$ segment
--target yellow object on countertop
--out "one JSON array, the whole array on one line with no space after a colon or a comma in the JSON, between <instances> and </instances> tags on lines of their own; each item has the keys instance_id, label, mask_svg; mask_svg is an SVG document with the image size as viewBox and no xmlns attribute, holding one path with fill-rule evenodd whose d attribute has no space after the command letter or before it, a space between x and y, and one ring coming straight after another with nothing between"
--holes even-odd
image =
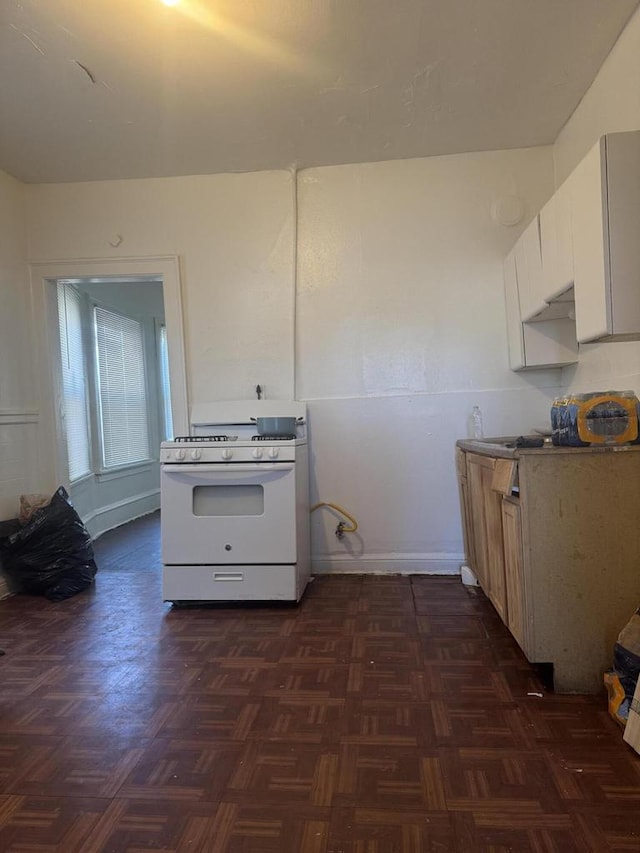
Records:
<instances>
[{"instance_id":1,"label":"yellow object on countertop","mask_svg":"<svg viewBox=\"0 0 640 853\"><path fill-rule=\"evenodd\" d=\"M576 393L555 400L551 409L552 439L554 445L574 446L597 445L617 445L635 442L638 437L638 408L640 404L634 392L630 391L619 392L613 391L606 392Z\"/></svg>"}]
</instances>

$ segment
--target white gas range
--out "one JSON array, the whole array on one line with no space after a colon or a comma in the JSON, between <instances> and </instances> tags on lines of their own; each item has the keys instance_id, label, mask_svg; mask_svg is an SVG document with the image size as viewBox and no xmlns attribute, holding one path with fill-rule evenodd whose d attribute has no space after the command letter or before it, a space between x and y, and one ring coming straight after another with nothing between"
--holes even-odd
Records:
<instances>
[{"instance_id":1,"label":"white gas range","mask_svg":"<svg viewBox=\"0 0 640 853\"><path fill-rule=\"evenodd\" d=\"M193 406L191 435L161 444L161 530L164 600L176 602L266 600L299 601L310 576L310 557L306 405L296 401L226 401ZM259 417L296 418L295 433L287 437L258 436L255 419Z\"/></svg>"}]
</instances>

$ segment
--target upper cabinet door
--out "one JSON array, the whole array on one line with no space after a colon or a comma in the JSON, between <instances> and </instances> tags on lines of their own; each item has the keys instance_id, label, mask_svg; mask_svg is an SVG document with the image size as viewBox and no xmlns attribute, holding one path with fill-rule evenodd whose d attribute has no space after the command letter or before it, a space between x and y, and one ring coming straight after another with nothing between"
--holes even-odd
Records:
<instances>
[{"instance_id":1,"label":"upper cabinet door","mask_svg":"<svg viewBox=\"0 0 640 853\"><path fill-rule=\"evenodd\" d=\"M609 260L610 265L609 278L611 309L611 335L617 339L640 339L640 132L612 134L606 137L607 172Z\"/></svg>"},{"instance_id":2,"label":"upper cabinet door","mask_svg":"<svg viewBox=\"0 0 640 853\"><path fill-rule=\"evenodd\" d=\"M515 248L507 256L504 262L505 305L507 329L508 348L510 368L515 371L525 368L524 351L523 326L521 319L515 252Z\"/></svg>"},{"instance_id":3,"label":"upper cabinet door","mask_svg":"<svg viewBox=\"0 0 640 853\"><path fill-rule=\"evenodd\" d=\"M570 200L573 243L576 329L579 342L640 339L640 131L607 135L599 140L575 170L570 182Z\"/></svg>"},{"instance_id":4,"label":"upper cabinet door","mask_svg":"<svg viewBox=\"0 0 640 853\"><path fill-rule=\"evenodd\" d=\"M542 260L542 253L540 227L540 218L538 214L525 230L516 245L516 261L519 284L525 286L520 286L520 299L521 317L523 321L531 320L546 307L545 296L545 285ZM526 274L526 285L523 281Z\"/></svg>"},{"instance_id":5,"label":"upper cabinet door","mask_svg":"<svg viewBox=\"0 0 640 853\"><path fill-rule=\"evenodd\" d=\"M570 176L559 188L554 195L555 203L556 246L555 267L550 280L552 288L549 298L555 298L573 286L574 280L574 266L571 212L571 189L574 177Z\"/></svg>"},{"instance_id":6,"label":"upper cabinet door","mask_svg":"<svg viewBox=\"0 0 640 853\"><path fill-rule=\"evenodd\" d=\"M504 263L505 304L509 358L510 368L515 371L538 368L559 367L574 363L577 359L577 343L575 337L575 323L567 318L528 324L522 322L520 310L522 287L516 246L507 256Z\"/></svg>"},{"instance_id":7,"label":"upper cabinet door","mask_svg":"<svg viewBox=\"0 0 640 853\"><path fill-rule=\"evenodd\" d=\"M594 340L611 333L611 313L608 253L608 217L606 207L606 160L604 138L602 138L574 170L571 191L571 211L573 238L575 308L577 337L580 342Z\"/></svg>"},{"instance_id":8,"label":"upper cabinet door","mask_svg":"<svg viewBox=\"0 0 640 853\"><path fill-rule=\"evenodd\" d=\"M542 262L544 286L543 298L547 302L557 299L573 286L574 271L573 266L573 245L571 229L571 212L570 179L563 183L540 211L540 227Z\"/></svg>"}]
</instances>

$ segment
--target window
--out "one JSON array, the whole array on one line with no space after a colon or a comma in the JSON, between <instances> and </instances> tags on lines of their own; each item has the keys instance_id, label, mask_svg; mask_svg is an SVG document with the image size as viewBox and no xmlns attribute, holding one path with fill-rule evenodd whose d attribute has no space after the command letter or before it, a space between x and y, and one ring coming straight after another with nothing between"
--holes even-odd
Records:
<instances>
[{"instance_id":1,"label":"window","mask_svg":"<svg viewBox=\"0 0 640 853\"><path fill-rule=\"evenodd\" d=\"M87 375L83 344L82 317L82 296L72 284L60 280L57 285L57 293L64 416L69 472L69 480L72 482L92 472L91 460L87 391Z\"/></svg>"},{"instance_id":2,"label":"window","mask_svg":"<svg viewBox=\"0 0 640 853\"><path fill-rule=\"evenodd\" d=\"M142 325L137 321L99 306L93 306L97 372L97 394L103 465L105 469L117 467L150 459L150 454L143 335Z\"/></svg>"},{"instance_id":3,"label":"window","mask_svg":"<svg viewBox=\"0 0 640 853\"><path fill-rule=\"evenodd\" d=\"M163 417L164 439L170 441L173 437L173 426L171 404L168 351L166 325L161 325L159 332L159 368L160 384L161 404Z\"/></svg>"}]
</instances>

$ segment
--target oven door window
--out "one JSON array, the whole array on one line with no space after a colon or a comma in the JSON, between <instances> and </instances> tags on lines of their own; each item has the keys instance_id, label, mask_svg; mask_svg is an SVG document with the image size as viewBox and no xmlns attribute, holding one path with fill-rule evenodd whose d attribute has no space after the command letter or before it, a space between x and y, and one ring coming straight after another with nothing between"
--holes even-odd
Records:
<instances>
[{"instance_id":1,"label":"oven door window","mask_svg":"<svg viewBox=\"0 0 640 853\"><path fill-rule=\"evenodd\" d=\"M264 514L264 487L260 484L218 484L214 485L198 485L193 488L193 515L199 517L236 517L259 516Z\"/></svg>"}]
</instances>

